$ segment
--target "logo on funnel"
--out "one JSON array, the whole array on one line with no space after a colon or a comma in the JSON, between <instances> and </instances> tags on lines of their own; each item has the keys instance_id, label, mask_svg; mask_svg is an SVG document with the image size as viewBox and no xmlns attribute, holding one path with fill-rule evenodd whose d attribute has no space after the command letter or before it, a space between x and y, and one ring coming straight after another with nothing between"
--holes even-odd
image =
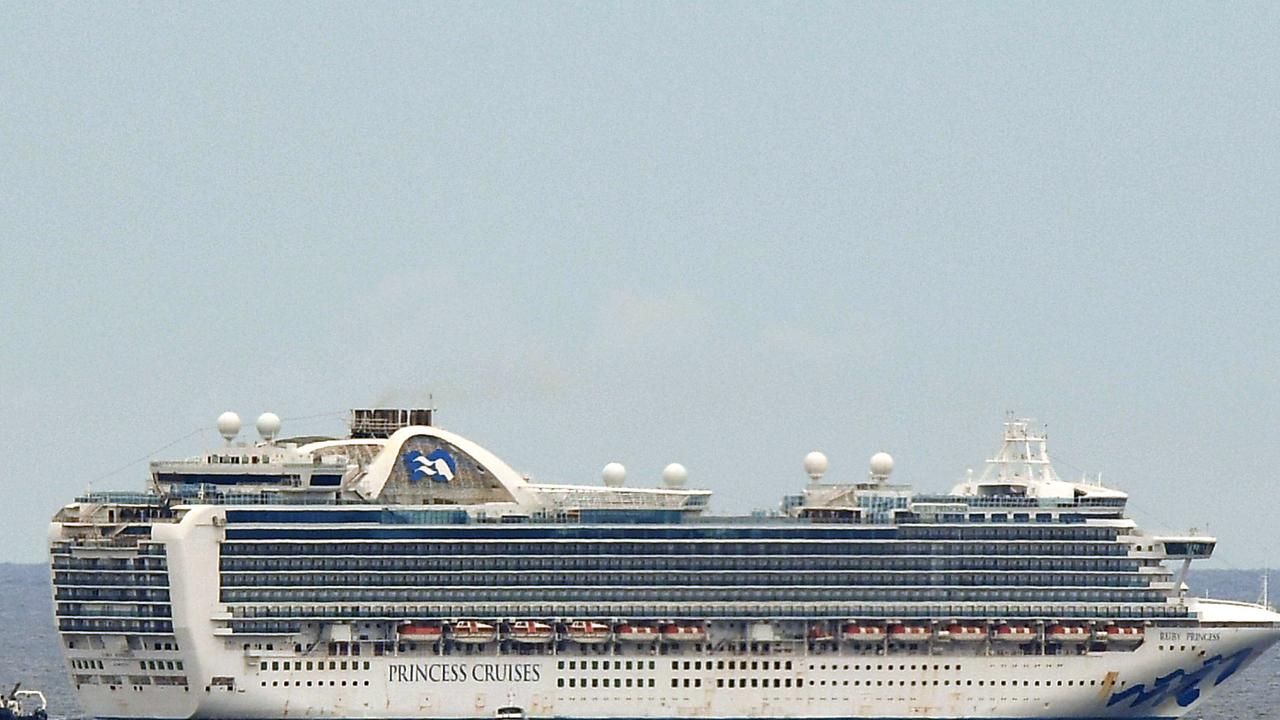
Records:
<instances>
[{"instance_id":1,"label":"logo on funnel","mask_svg":"<svg viewBox=\"0 0 1280 720\"><path fill-rule=\"evenodd\" d=\"M426 478L434 482L448 483L454 479L457 469L456 462L450 453L442 448L439 448L426 455L419 451L412 451L404 455L403 462L410 475L410 480L416 482Z\"/></svg>"}]
</instances>

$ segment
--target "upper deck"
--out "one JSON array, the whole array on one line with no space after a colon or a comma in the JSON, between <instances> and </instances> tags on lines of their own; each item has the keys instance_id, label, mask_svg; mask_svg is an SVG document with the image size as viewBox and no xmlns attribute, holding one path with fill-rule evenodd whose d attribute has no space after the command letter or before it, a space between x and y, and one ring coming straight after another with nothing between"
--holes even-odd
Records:
<instances>
[{"instance_id":1,"label":"upper deck","mask_svg":"<svg viewBox=\"0 0 1280 720\"><path fill-rule=\"evenodd\" d=\"M268 412L258 419L259 442L238 442L239 418L227 412L218 422L227 443L194 459L152 461L147 493L83 495L78 501L154 505L354 505L454 507L462 510L470 521L519 522L524 519L557 522L577 521L585 511L618 510L608 518L595 514L598 521L636 522L633 518L663 518L663 522L691 521L707 509L711 495L709 490L686 489L684 468L674 464L664 471L664 488L624 487L625 470L614 462L605 468L603 485L535 483L472 441L429 424L433 416L430 410L353 410L350 437L279 438L280 420ZM755 515L778 515L810 522L888 523L1083 522L1090 519L1122 519L1127 495L1099 484L1064 482L1053 472L1043 437L1031 431L1026 421L1006 422L1004 444L980 478L970 477L947 494L918 494L909 486L889 483L893 459L877 453L867 480L850 483L824 483L826 458L813 452L804 463L811 480L801 493L785 497L777 510Z\"/></svg>"},{"instance_id":2,"label":"upper deck","mask_svg":"<svg viewBox=\"0 0 1280 720\"><path fill-rule=\"evenodd\" d=\"M328 524L340 517L375 523L477 523L776 524L798 528L816 524L961 526L994 524L1025 525L1100 523L1133 528L1124 515L1127 494L1098 484L1062 481L1052 470L1044 436L1031 431L1026 420L1006 422L1003 444L980 477L971 476L946 494L920 494L911 487L888 482L893 460L881 452L875 456L867 479L850 483L825 483L826 458L813 452L804 461L810 481L799 494L785 496L777 508L738 518L705 516L711 494L708 490L686 489L683 468L674 464L664 471L664 488L624 487L625 470L614 462L605 468L603 485L534 483L477 443L432 425L411 423L432 421L431 410L353 410L350 437L279 438L280 421L269 413L258 419L259 442L238 442L239 418L227 412L218 422L226 444L193 459L152 461L149 487L142 493L90 493L76 498L79 509L109 507L110 519L164 522L195 506L304 506L332 511L290 515ZM1177 546L1205 557L1212 549L1212 538L1191 537ZM1010 530L1003 537L1037 537L1038 532ZM940 527L925 536L949 537Z\"/></svg>"}]
</instances>

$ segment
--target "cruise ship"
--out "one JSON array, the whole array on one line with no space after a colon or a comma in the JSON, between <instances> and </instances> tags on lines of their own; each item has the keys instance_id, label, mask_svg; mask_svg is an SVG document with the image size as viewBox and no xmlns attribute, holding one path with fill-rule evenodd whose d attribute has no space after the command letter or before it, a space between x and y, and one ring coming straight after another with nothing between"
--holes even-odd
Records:
<instances>
[{"instance_id":1,"label":"cruise ship","mask_svg":"<svg viewBox=\"0 0 1280 720\"><path fill-rule=\"evenodd\" d=\"M56 622L69 675L85 714L99 718L321 719L496 718L1175 718L1191 712L1280 638L1280 617L1265 606L1188 597L1184 580L1191 561L1211 556L1216 540L1198 535L1150 535L1125 516L1127 494L1096 482L1065 481L1052 470L1045 437L1028 422L1009 418L996 456L945 494L924 494L890 480L893 458L877 452L867 474L830 482L826 456L814 451L799 463L794 492L774 509L737 517L710 513L710 491L688 488L684 467L668 465L658 487L634 487L616 462L605 466L601 484L536 483L476 443L434 425L431 409L353 410L345 437L281 437L281 419L267 412L255 422L260 439L240 440L240 417L225 412L216 424L226 442L196 458L152 462L146 488L137 492L90 492L57 511L49 531Z\"/></svg>"}]
</instances>

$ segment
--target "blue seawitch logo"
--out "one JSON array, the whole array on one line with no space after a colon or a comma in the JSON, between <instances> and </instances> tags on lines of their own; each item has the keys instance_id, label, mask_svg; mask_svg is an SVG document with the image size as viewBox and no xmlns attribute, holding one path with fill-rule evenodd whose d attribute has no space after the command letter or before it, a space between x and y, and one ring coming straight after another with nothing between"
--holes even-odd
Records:
<instances>
[{"instance_id":1,"label":"blue seawitch logo","mask_svg":"<svg viewBox=\"0 0 1280 720\"><path fill-rule=\"evenodd\" d=\"M412 451L403 455L403 462L410 475L410 480L416 482L425 479L429 479L434 482L448 483L454 479L457 469L456 461L451 454L441 447L426 455L419 451Z\"/></svg>"},{"instance_id":2,"label":"blue seawitch logo","mask_svg":"<svg viewBox=\"0 0 1280 720\"><path fill-rule=\"evenodd\" d=\"M1128 707L1135 708L1144 705L1155 707L1172 695L1179 707L1186 708L1201 697L1201 683L1213 676L1213 686L1219 685L1234 674L1251 656L1253 648L1246 648L1227 656L1217 655L1204 661L1201 667L1188 670L1179 669L1157 678L1150 689L1144 684L1137 684L1122 692L1112 694L1107 703L1108 707L1129 700Z\"/></svg>"}]
</instances>

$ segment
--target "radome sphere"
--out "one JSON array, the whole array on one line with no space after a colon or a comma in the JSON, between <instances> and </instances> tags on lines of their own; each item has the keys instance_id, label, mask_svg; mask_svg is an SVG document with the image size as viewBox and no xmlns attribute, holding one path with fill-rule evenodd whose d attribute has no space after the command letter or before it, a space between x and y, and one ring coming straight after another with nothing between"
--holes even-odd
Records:
<instances>
[{"instance_id":1,"label":"radome sphere","mask_svg":"<svg viewBox=\"0 0 1280 720\"><path fill-rule=\"evenodd\" d=\"M829 466L828 459L824 454L818 451L809 452L804 458L803 463L804 470L811 479L816 482L825 474Z\"/></svg>"},{"instance_id":2,"label":"radome sphere","mask_svg":"<svg viewBox=\"0 0 1280 720\"><path fill-rule=\"evenodd\" d=\"M256 428L263 440L271 441L279 434L282 423L281 419L276 414L269 412L263 412L257 419L256 424Z\"/></svg>"},{"instance_id":3,"label":"radome sphere","mask_svg":"<svg viewBox=\"0 0 1280 720\"><path fill-rule=\"evenodd\" d=\"M677 463L671 463L665 467L662 473L662 479L665 486L669 489L680 489L684 487L688 477L687 469L681 464Z\"/></svg>"},{"instance_id":4,"label":"radome sphere","mask_svg":"<svg viewBox=\"0 0 1280 720\"><path fill-rule=\"evenodd\" d=\"M229 442L233 440L238 434L242 426L240 417L234 412L230 411L226 411L219 416L217 420L217 428L222 437Z\"/></svg>"},{"instance_id":5,"label":"radome sphere","mask_svg":"<svg viewBox=\"0 0 1280 720\"><path fill-rule=\"evenodd\" d=\"M626 469L622 464L615 462L610 462L603 467L602 474L602 479L605 486L612 487L619 487L623 485L626 477Z\"/></svg>"},{"instance_id":6,"label":"radome sphere","mask_svg":"<svg viewBox=\"0 0 1280 720\"><path fill-rule=\"evenodd\" d=\"M893 458L888 453L882 452L878 452L871 457L870 462L870 471L873 476L882 477L887 476L892 472L894 465Z\"/></svg>"}]
</instances>

